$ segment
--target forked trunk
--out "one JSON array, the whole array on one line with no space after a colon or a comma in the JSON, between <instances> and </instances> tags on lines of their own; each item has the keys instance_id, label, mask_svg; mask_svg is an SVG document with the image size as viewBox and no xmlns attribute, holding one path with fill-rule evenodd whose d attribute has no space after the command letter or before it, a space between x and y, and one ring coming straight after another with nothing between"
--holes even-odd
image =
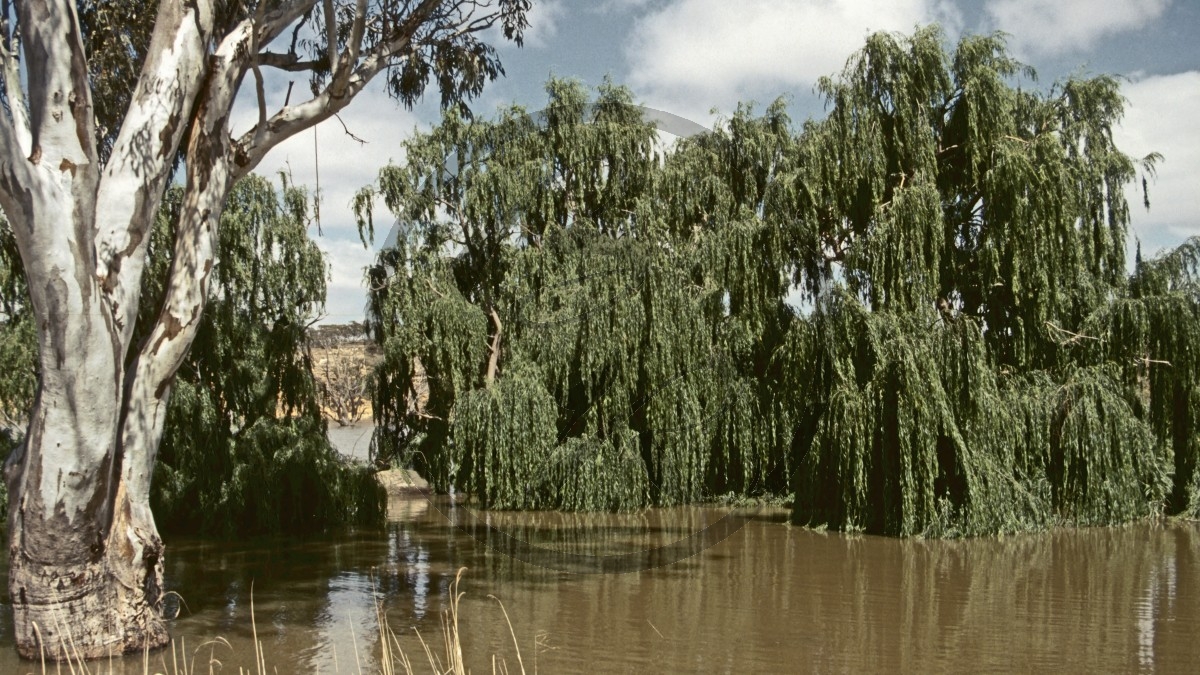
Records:
<instances>
[{"instance_id":1,"label":"forked trunk","mask_svg":"<svg viewBox=\"0 0 1200 675\"><path fill-rule=\"evenodd\" d=\"M10 581L16 642L21 655L59 659L90 658L165 644L167 636L160 613L163 547L149 509L150 483L173 378L195 338L216 259L217 230L228 189L284 140L337 114L378 74L400 66L425 75L390 86L406 101L422 92L434 58L451 65L440 82L443 97L468 97L500 70L476 35L496 25L517 42L526 23L524 2L477 3L466 0L356 2L349 17L331 2L321 3L331 37L327 60L302 61L294 50L284 55L265 48L316 7L315 0L237 4L237 12L209 0L159 3L139 77L104 162L98 149L92 84L77 5L73 0L25 0L1 7L0 25L0 204L20 251L38 334L41 380L27 439L4 466L9 492ZM134 343L150 229L181 150L186 157L186 182L163 304L147 336ZM327 75L310 100L284 106L268 117L263 67ZM245 73L255 72L259 124L234 140L228 121Z\"/></svg>"}]
</instances>

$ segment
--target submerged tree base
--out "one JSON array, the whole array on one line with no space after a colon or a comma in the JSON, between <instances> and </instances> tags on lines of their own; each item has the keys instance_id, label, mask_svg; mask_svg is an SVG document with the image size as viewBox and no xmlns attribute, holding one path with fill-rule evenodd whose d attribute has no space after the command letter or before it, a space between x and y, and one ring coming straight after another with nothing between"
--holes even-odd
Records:
<instances>
[{"instance_id":1,"label":"submerged tree base","mask_svg":"<svg viewBox=\"0 0 1200 675\"><path fill-rule=\"evenodd\" d=\"M137 525L126 510L116 520L107 547L93 547L93 558L82 562L53 564L35 562L27 553L20 537L16 537L10 562L9 589L12 601L17 652L24 658L69 661L106 658L165 646L170 639L162 610L163 584L163 545L157 535Z\"/></svg>"}]
</instances>

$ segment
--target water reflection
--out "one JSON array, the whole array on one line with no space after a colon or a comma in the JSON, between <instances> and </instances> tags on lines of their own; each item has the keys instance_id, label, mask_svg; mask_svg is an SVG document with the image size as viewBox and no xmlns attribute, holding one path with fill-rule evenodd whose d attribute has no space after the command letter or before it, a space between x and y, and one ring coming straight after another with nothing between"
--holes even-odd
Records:
<instances>
[{"instance_id":1,"label":"water reflection","mask_svg":"<svg viewBox=\"0 0 1200 675\"><path fill-rule=\"evenodd\" d=\"M374 672L379 648L376 602L414 660L424 653L411 628L436 643L456 569L468 566L460 624L471 669L489 673L493 653L517 665L511 637L496 595L511 617L527 669L544 671L771 672L801 670L1187 671L1200 659L1200 525L1190 523L1084 530L958 542L912 541L822 533L789 527L782 511L738 512L742 525L725 540L674 563L635 569L622 574L586 574L532 564L506 555L513 541L575 556L626 557L666 547L728 516L727 510L704 508L657 509L635 514L461 513L446 500L397 505L387 530L301 540L227 542L171 541L167 582L186 600L172 631L192 644L221 635L234 649L215 652L230 672L253 663L250 590L268 666L282 672L359 672ZM32 671L16 660L11 645L11 610L0 613L0 673ZM126 672L143 672L139 658L127 664Z\"/></svg>"}]
</instances>

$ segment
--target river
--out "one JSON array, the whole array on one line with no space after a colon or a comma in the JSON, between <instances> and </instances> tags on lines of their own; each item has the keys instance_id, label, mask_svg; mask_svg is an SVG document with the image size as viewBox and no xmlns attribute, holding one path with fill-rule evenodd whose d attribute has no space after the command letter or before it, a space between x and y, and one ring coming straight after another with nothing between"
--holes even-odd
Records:
<instances>
[{"instance_id":1,"label":"river","mask_svg":"<svg viewBox=\"0 0 1200 675\"><path fill-rule=\"evenodd\" d=\"M441 654L440 617L458 569L465 567L458 623L468 667L475 673L492 672L491 658L503 659L511 672L589 672L1120 672L1196 672L1200 667L1200 524L1176 522L958 541L923 541L817 532L790 526L782 509L735 510L706 507L655 509L635 514L478 513L440 497L393 500L387 528L302 539L263 539L229 542L168 538L167 575L170 611L180 613L171 630L201 673L215 657L228 673L254 666L254 632L261 640L268 672L376 672L380 650L376 602L419 672L429 672L413 627ZM17 661L12 645L11 610L6 596L0 616L0 673L40 672L40 665ZM141 657L111 663L112 672L143 673ZM170 651L151 655L152 670L174 672Z\"/></svg>"}]
</instances>

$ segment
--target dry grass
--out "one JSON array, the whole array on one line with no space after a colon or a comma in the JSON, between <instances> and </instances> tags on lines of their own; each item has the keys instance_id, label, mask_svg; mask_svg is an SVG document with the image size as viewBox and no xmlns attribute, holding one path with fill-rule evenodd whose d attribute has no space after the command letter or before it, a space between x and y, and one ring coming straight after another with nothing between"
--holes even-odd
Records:
<instances>
[{"instance_id":1,"label":"dry grass","mask_svg":"<svg viewBox=\"0 0 1200 675\"><path fill-rule=\"evenodd\" d=\"M382 604L376 600L375 610L379 633L380 665L375 672L379 675L414 675L425 672L441 675L467 675L459 624L459 603L464 594L459 589L461 579L466 568L461 568L450 588L450 605L441 615L442 638L439 653L413 628L423 650L424 659L414 662L401 646L399 637L391 627ZM219 651L233 651L230 643L222 637L206 641L189 652L183 637L152 656L148 651L143 654L143 675L214 675L231 671L219 658ZM39 671L32 670L28 673L83 675L115 675L118 671L113 657L107 663L83 660L76 655L59 662L47 664L46 656L43 652ZM251 591L251 621L254 646L254 663L252 667L237 666L238 675L278 675L279 668L268 666L267 657L257 633L253 596ZM518 672L525 675L524 664L513 628L503 604L494 596L488 595L500 605L512 636L519 668ZM492 675L508 675L510 671L503 657L492 655ZM355 642L355 675L365 675ZM335 672L340 673L335 657Z\"/></svg>"}]
</instances>

